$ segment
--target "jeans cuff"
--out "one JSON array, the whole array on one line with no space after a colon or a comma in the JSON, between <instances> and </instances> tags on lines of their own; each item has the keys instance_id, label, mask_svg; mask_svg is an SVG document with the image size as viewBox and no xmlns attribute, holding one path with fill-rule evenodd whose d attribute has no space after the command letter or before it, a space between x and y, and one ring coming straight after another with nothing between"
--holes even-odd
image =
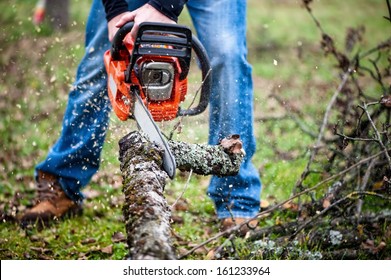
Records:
<instances>
[{"instance_id":1,"label":"jeans cuff","mask_svg":"<svg viewBox=\"0 0 391 280\"><path fill-rule=\"evenodd\" d=\"M228 211L224 210L226 211L218 211L217 214L218 219L232 218L243 218L247 219L252 218L259 214L259 211L250 211L252 212L244 211Z\"/></svg>"}]
</instances>

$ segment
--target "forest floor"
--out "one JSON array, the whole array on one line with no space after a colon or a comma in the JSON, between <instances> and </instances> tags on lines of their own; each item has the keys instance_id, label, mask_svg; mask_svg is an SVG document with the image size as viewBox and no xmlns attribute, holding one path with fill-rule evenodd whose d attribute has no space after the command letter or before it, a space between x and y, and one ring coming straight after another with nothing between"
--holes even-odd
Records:
<instances>
[{"instance_id":1,"label":"forest floor","mask_svg":"<svg viewBox=\"0 0 391 280\"><path fill-rule=\"evenodd\" d=\"M172 213L173 240L179 256L188 259L391 259L391 204L386 194L367 195L360 220L351 215L345 215L363 199L363 193L356 197L352 195L331 208L332 201L324 197L339 180L324 182L332 173L321 170L306 180L307 187L322 184L319 188L295 200L288 199L299 190L296 185L305 169L329 100L340 83L340 73L335 66L336 62L325 56L320 46L321 33L300 1L265 1L249 0L248 19L248 32L249 60L253 67L255 127L257 150L252 161L260 172L263 185L262 196L262 210L257 229L244 239L236 236L213 238L220 232L212 201L205 195L210 177L180 173L166 185L165 195L169 205L176 203ZM128 253L122 211L124 201L118 157L118 141L125 135L136 128L133 122L119 122L113 113L101 160L101 168L83 192L86 196L83 215L60 221L45 229L31 228L23 229L19 226L18 217L29 206L34 195L34 166L43 159L60 134L62 118L78 64L84 52L84 32L90 1L71 0L71 28L61 32L51 30L47 25L36 27L30 22L36 0L9 0L0 3L1 15L0 24L0 259L124 259ZM344 49L346 33L349 27L366 26L360 48L368 49L387 39L386 34L391 25L382 16L387 16L386 1L329 0L312 3L313 12L340 48ZM182 141L201 143L207 143L208 122L206 113L201 116L185 119L181 133L176 133L174 138ZM175 122L162 124L162 130L170 132ZM191 24L185 11L179 21L183 24ZM196 78L190 77L191 89L198 88ZM369 191L377 189L374 183ZM300 121L294 116L303 116Z\"/></svg>"}]
</instances>

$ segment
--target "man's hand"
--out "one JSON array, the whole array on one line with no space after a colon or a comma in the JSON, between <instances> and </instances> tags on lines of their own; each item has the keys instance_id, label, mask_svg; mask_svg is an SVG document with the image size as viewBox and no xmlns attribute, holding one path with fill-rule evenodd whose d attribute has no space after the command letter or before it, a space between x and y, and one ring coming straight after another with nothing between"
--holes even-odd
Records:
<instances>
[{"instance_id":1,"label":"man's hand","mask_svg":"<svg viewBox=\"0 0 391 280\"><path fill-rule=\"evenodd\" d=\"M132 38L136 38L137 33L140 23L145 22L156 22L176 24L174 23L176 22L167 17L163 14L150 5L146 4L139 8L131 12L123 13L115 17L108 22L109 38L111 42L113 38L118 29L126 23L130 21L134 21L134 26L132 29L131 34Z\"/></svg>"}]
</instances>

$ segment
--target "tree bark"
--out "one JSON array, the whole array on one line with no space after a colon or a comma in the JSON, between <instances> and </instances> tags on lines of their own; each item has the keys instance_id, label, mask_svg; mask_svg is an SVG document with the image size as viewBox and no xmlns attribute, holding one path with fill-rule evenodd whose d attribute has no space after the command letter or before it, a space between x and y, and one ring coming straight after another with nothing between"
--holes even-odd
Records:
<instances>
[{"instance_id":1,"label":"tree bark","mask_svg":"<svg viewBox=\"0 0 391 280\"><path fill-rule=\"evenodd\" d=\"M168 176L162 168L162 160L163 151L156 145L152 143L143 135L136 131L122 138L119 143L120 153L119 157L123 179L123 192L125 196L125 200L123 208L130 259L177 259L171 240L171 230L170 223L171 213L163 193ZM182 170L192 170L199 174L225 176L236 174L239 170L244 154L241 143L238 136L232 136L221 141L218 146L201 145L170 141L169 145L177 163L177 167Z\"/></svg>"},{"instance_id":2,"label":"tree bark","mask_svg":"<svg viewBox=\"0 0 391 280\"><path fill-rule=\"evenodd\" d=\"M125 196L125 200L123 208L123 213L125 221L127 237L127 241L129 248L129 259L176 259L170 238L170 210L165 199L163 194L164 186L168 176L161 168L162 158L162 150L150 142L139 133L135 132L129 134L119 141L120 153L121 170L123 178L123 192Z\"/></svg>"}]
</instances>

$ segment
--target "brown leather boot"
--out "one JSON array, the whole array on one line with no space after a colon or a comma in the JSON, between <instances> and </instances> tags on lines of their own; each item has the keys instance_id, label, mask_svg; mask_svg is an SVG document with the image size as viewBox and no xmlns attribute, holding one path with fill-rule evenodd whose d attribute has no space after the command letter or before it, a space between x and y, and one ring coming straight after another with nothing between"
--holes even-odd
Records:
<instances>
[{"instance_id":1,"label":"brown leather boot","mask_svg":"<svg viewBox=\"0 0 391 280\"><path fill-rule=\"evenodd\" d=\"M35 206L25 212L21 218L21 226L24 227L30 224L39 223L39 225L47 225L51 222L69 214L76 214L81 213L82 209L80 205L68 198L60 186L56 176L39 171L38 173L37 190L38 191Z\"/></svg>"},{"instance_id":2,"label":"brown leather boot","mask_svg":"<svg viewBox=\"0 0 391 280\"><path fill-rule=\"evenodd\" d=\"M220 231L223 232L237 225L241 224L247 220L249 219L247 218L226 218L221 221L221 224ZM258 221L256 220L252 220L246 224L242 225L238 231L239 236L244 237L250 230L254 230L256 227L258 223Z\"/></svg>"}]
</instances>

